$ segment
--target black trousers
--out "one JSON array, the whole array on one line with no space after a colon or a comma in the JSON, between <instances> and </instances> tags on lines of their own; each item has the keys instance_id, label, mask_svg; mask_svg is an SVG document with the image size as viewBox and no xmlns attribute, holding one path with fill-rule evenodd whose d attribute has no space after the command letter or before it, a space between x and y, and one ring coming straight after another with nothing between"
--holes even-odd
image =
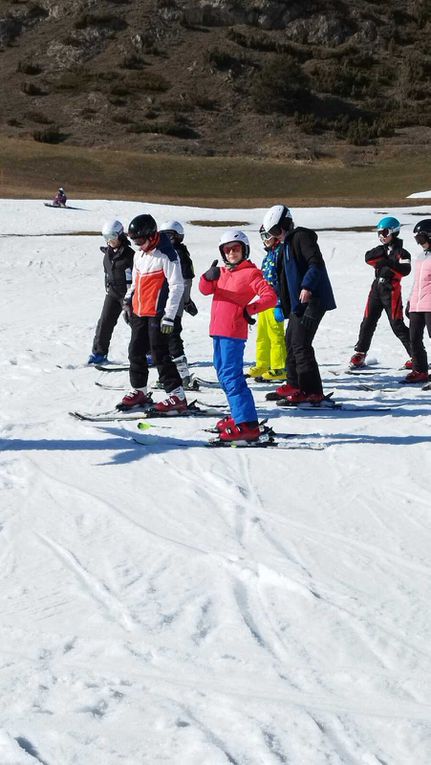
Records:
<instances>
[{"instance_id":1,"label":"black trousers","mask_svg":"<svg viewBox=\"0 0 431 765\"><path fill-rule=\"evenodd\" d=\"M411 352L413 363L413 368L415 371L428 373L428 362L427 353L423 342L424 330L427 329L428 335L431 339L431 312L410 312L410 332Z\"/></svg>"},{"instance_id":2,"label":"black trousers","mask_svg":"<svg viewBox=\"0 0 431 765\"><path fill-rule=\"evenodd\" d=\"M177 369L171 358L169 348L169 335L162 333L160 329L160 317L139 317L132 313L131 322L131 338L129 346L129 354L130 368L129 372L131 387L136 388L143 388L147 385L148 377L148 366L146 354L151 353L153 362L157 368L159 380L167 393L182 385L182 381Z\"/></svg>"},{"instance_id":3,"label":"black trousers","mask_svg":"<svg viewBox=\"0 0 431 765\"><path fill-rule=\"evenodd\" d=\"M113 294L109 291L105 297L100 317L97 324L92 349L92 353L107 355L113 331L117 323L119 317L122 311L122 297Z\"/></svg>"},{"instance_id":4,"label":"black trousers","mask_svg":"<svg viewBox=\"0 0 431 765\"><path fill-rule=\"evenodd\" d=\"M323 393L321 379L312 344L315 335L321 320L326 312L322 311L320 317L314 324L313 330L305 328L301 322L301 318L292 313L290 314L285 337L287 353L286 367L287 373L287 380L290 385L297 387L305 393Z\"/></svg>"},{"instance_id":5,"label":"black trousers","mask_svg":"<svg viewBox=\"0 0 431 765\"><path fill-rule=\"evenodd\" d=\"M174 328L173 332L169 336L169 349L171 357L174 359L184 355L184 347L182 337L181 338L182 326L181 317L177 315L174 320Z\"/></svg>"},{"instance_id":6,"label":"black trousers","mask_svg":"<svg viewBox=\"0 0 431 765\"><path fill-rule=\"evenodd\" d=\"M360 352L367 353L370 347L375 330L382 313L384 309L389 319L392 330L402 343L409 357L411 356L409 329L403 321L403 311L401 295L401 287L398 281L392 286L387 282L380 283L377 279L373 281L368 297L363 319L360 326L358 341L355 346L355 351Z\"/></svg>"}]
</instances>

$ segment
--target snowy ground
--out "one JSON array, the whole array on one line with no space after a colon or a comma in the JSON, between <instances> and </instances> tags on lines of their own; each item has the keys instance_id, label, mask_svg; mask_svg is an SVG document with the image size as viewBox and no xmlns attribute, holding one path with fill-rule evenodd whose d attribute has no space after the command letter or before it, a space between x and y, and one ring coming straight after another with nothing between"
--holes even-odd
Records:
<instances>
[{"instance_id":1,"label":"snowy ground","mask_svg":"<svg viewBox=\"0 0 431 765\"><path fill-rule=\"evenodd\" d=\"M85 366L103 297L100 225L114 215L126 222L142 211L152 211L158 221L173 216L186 223L186 238L199 274L214 260L220 227L190 225L190 221L246 221L256 263L263 257L257 233L263 210L204 210L120 202L77 200L75 210L51 210L38 201L0 201L2 284L0 312L0 490L0 641L0 765L329 765L427 765L431 760L431 634L430 393L397 385L406 356L383 316L370 353L380 364L375 377L360 378L341 374L353 349L372 273L362 256L378 240L371 229L386 211L400 218L406 247L416 253L411 227L422 217L431 217L428 207L397 209L295 209L296 223L317 228L339 308L325 317L315 343L327 391L349 404L391 404L392 412L286 412L264 401L269 387L255 387L259 412L279 431L299 433L299 440L327 446L321 450L209 450L198 420L171 421L149 431L147 448L130 440L137 424L97 424L74 421L68 414L69 409L109 410L123 394L94 386L99 379L129 387L126 373L107 375ZM200 315L184 318L187 353L197 375L214 378L207 330L210 302L193 288ZM128 327L120 320L109 355L115 361L127 359ZM199 399L223 402L220 391L206 388ZM247 360L254 360L254 334L247 346ZM362 381L386 390L360 391ZM411 279L403 281L407 298Z\"/></svg>"}]
</instances>

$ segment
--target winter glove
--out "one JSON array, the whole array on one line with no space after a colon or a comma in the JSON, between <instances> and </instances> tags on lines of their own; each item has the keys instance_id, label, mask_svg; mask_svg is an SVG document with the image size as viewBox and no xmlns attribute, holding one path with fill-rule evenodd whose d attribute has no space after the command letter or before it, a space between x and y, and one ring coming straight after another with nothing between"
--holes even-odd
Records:
<instances>
[{"instance_id":1,"label":"winter glove","mask_svg":"<svg viewBox=\"0 0 431 765\"><path fill-rule=\"evenodd\" d=\"M273 310L275 321L280 322L284 322L284 314L282 309L280 305L277 305Z\"/></svg>"},{"instance_id":2,"label":"winter glove","mask_svg":"<svg viewBox=\"0 0 431 765\"><path fill-rule=\"evenodd\" d=\"M122 313L124 320L129 326L131 322L132 311L131 298L130 299L124 300L123 299L122 309Z\"/></svg>"},{"instance_id":3,"label":"winter glove","mask_svg":"<svg viewBox=\"0 0 431 765\"><path fill-rule=\"evenodd\" d=\"M174 328L174 320L169 318L165 316L163 316L161 320L160 328L162 333L165 334L170 334L173 332Z\"/></svg>"},{"instance_id":4,"label":"winter glove","mask_svg":"<svg viewBox=\"0 0 431 765\"><path fill-rule=\"evenodd\" d=\"M245 319L249 325L253 325L256 323L256 319L252 318L249 314L246 307L243 310L243 315Z\"/></svg>"},{"instance_id":5,"label":"winter glove","mask_svg":"<svg viewBox=\"0 0 431 765\"><path fill-rule=\"evenodd\" d=\"M317 327L320 320L322 316L322 313L319 307L319 302L316 298L313 301L302 305L305 305L305 309L302 316L301 321L302 326L308 331L314 331Z\"/></svg>"},{"instance_id":6,"label":"winter glove","mask_svg":"<svg viewBox=\"0 0 431 765\"><path fill-rule=\"evenodd\" d=\"M405 309L405 314L407 318L410 318L410 301L407 301Z\"/></svg>"},{"instance_id":7,"label":"winter glove","mask_svg":"<svg viewBox=\"0 0 431 765\"><path fill-rule=\"evenodd\" d=\"M219 259L215 259L212 263L210 268L203 274L204 278L208 281L215 281L219 279L220 275L220 269L217 265Z\"/></svg>"},{"instance_id":8,"label":"winter glove","mask_svg":"<svg viewBox=\"0 0 431 765\"><path fill-rule=\"evenodd\" d=\"M198 312L198 309L193 300L189 299L184 305L184 309L188 314L192 316L196 316Z\"/></svg>"}]
</instances>

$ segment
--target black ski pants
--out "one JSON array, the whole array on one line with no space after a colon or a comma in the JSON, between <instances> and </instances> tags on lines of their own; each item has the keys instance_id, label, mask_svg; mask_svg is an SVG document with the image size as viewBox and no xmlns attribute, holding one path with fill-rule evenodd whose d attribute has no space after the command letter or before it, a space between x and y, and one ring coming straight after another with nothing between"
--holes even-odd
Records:
<instances>
[{"instance_id":1,"label":"black ski pants","mask_svg":"<svg viewBox=\"0 0 431 765\"><path fill-rule=\"evenodd\" d=\"M182 327L181 316L177 315L174 320L174 327L173 331L169 337L169 349L171 357L175 359L184 355L184 346L183 341L181 335L182 331Z\"/></svg>"},{"instance_id":2,"label":"black ski pants","mask_svg":"<svg viewBox=\"0 0 431 765\"><path fill-rule=\"evenodd\" d=\"M308 328L303 325L300 317L293 313L290 314L285 337L287 353L286 367L288 384L298 388L305 393L322 393L323 389L319 370L312 345L313 340L321 320L326 312L322 311L320 317L315 320L313 328Z\"/></svg>"},{"instance_id":3,"label":"black ski pants","mask_svg":"<svg viewBox=\"0 0 431 765\"><path fill-rule=\"evenodd\" d=\"M93 340L92 353L107 355L113 331L117 323L119 317L122 311L122 297L109 292L105 296L101 314L96 327L95 335Z\"/></svg>"},{"instance_id":4,"label":"black ski pants","mask_svg":"<svg viewBox=\"0 0 431 765\"><path fill-rule=\"evenodd\" d=\"M136 388L145 388L148 380L148 365L146 354L151 353L153 362L157 369L160 383L167 393L182 385L182 381L177 369L171 358L169 350L169 335L161 333L160 326L160 317L139 317L132 313L131 320L131 338L129 346L129 354L130 368L129 372L131 387Z\"/></svg>"},{"instance_id":5,"label":"black ski pants","mask_svg":"<svg viewBox=\"0 0 431 765\"><path fill-rule=\"evenodd\" d=\"M423 342L424 330L427 329L428 336L431 338L431 312L410 312L410 330L411 352L413 363L413 370L420 372L424 372L428 373L428 362L427 353Z\"/></svg>"},{"instance_id":6,"label":"black ski pants","mask_svg":"<svg viewBox=\"0 0 431 765\"><path fill-rule=\"evenodd\" d=\"M403 311L401 293L401 286L399 281L392 285L386 281L381 282L376 278L372 284L368 297L363 319L360 326L358 341L355 346L355 351L365 353L369 350L376 327L383 311L387 314L390 324L392 330L402 343L409 357L411 356L409 329L403 321Z\"/></svg>"}]
</instances>

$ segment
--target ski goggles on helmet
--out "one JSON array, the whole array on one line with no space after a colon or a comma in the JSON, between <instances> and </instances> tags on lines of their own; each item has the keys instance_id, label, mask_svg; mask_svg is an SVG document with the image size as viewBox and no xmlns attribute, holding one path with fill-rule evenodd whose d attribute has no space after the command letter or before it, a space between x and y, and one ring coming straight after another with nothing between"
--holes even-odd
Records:
<instances>
[{"instance_id":1,"label":"ski goggles on helmet","mask_svg":"<svg viewBox=\"0 0 431 765\"><path fill-rule=\"evenodd\" d=\"M392 233L391 229L387 228L378 229L378 231L377 231L379 238L380 236L385 238L391 235Z\"/></svg>"},{"instance_id":2,"label":"ski goggles on helmet","mask_svg":"<svg viewBox=\"0 0 431 765\"><path fill-rule=\"evenodd\" d=\"M414 235L414 237L417 243L422 245L430 242L430 235L424 232L418 232L418 233Z\"/></svg>"},{"instance_id":3,"label":"ski goggles on helmet","mask_svg":"<svg viewBox=\"0 0 431 765\"><path fill-rule=\"evenodd\" d=\"M275 224L277 225L272 226L267 233L267 237L271 237L278 238L282 236L283 230L281 225L279 224Z\"/></svg>"},{"instance_id":4,"label":"ski goggles on helmet","mask_svg":"<svg viewBox=\"0 0 431 765\"><path fill-rule=\"evenodd\" d=\"M274 238L273 236L264 230L263 230L259 232L260 234L261 239L264 244Z\"/></svg>"},{"instance_id":5,"label":"ski goggles on helmet","mask_svg":"<svg viewBox=\"0 0 431 765\"><path fill-rule=\"evenodd\" d=\"M138 237L136 238L132 238L133 243L138 246L141 246L148 242L150 237Z\"/></svg>"}]
</instances>

